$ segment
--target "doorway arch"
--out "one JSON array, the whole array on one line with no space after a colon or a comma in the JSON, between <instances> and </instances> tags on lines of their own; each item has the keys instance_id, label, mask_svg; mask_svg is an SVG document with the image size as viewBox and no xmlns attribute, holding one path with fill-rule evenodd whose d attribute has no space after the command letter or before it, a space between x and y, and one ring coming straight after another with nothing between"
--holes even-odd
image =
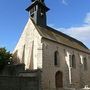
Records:
<instances>
[{"instance_id":1,"label":"doorway arch","mask_svg":"<svg viewBox=\"0 0 90 90\"><path fill-rule=\"evenodd\" d=\"M61 71L57 71L55 75L55 82L56 88L63 88L63 73Z\"/></svg>"}]
</instances>

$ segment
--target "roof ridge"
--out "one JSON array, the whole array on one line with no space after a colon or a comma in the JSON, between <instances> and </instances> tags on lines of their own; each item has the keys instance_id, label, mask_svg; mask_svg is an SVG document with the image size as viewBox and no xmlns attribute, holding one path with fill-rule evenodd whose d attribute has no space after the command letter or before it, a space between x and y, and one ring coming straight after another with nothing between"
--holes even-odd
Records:
<instances>
[{"instance_id":1,"label":"roof ridge","mask_svg":"<svg viewBox=\"0 0 90 90\"><path fill-rule=\"evenodd\" d=\"M84 43L66 34L53 28L49 26L47 26L43 27L35 24L32 18L31 19L31 20L40 34L43 38L44 37L44 33L48 33L46 32L47 30L55 33L64 37L64 38L68 38L68 40L74 41L80 45L85 49L89 50L88 46L87 48L85 44L84 46ZM58 42L57 40L56 42ZM46 30L46 31L45 32L45 30ZM45 37L46 37L46 36L45 35ZM47 36L47 38L48 38L48 37ZM49 39L50 39L50 38L49 37Z\"/></svg>"},{"instance_id":2,"label":"roof ridge","mask_svg":"<svg viewBox=\"0 0 90 90\"><path fill-rule=\"evenodd\" d=\"M51 27L47 26L47 30L48 29L56 33L62 34L63 35L69 39L73 41L73 40L79 43L85 47L85 48L89 49L90 48L86 47L86 45L82 42L77 39L74 38L62 32L55 29Z\"/></svg>"}]
</instances>

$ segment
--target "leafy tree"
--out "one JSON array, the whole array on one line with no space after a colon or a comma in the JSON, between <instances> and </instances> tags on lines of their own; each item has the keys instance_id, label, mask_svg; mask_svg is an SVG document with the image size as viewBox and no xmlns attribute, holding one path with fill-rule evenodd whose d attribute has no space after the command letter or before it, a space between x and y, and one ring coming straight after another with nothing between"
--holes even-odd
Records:
<instances>
[{"instance_id":1,"label":"leafy tree","mask_svg":"<svg viewBox=\"0 0 90 90\"><path fill-rule=\"evenodd\" d=\"M12 55L8 50L7 52L6 48L0 48L0 70L4 68L5 65L11 64L12 56Z\"/></svg>"}]
</instances>

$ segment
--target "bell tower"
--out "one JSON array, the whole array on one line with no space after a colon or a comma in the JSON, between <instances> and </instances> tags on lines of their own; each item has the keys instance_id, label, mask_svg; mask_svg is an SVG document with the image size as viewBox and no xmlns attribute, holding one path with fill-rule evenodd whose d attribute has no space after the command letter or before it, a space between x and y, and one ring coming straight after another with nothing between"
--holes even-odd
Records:
<instances>
[{"instance_id":1,"label":"bell tower","mask_svg":"<svg viewBox=\"0 0 90 90\"><path fill-rule=\"evenodd\" d=\"M33 19L34 23L40 26L46 26L47 25L46 20L46 12L50 9L47 7L46 6L44 2L44 0L31 0L32 3L31 4L26 10L28 11L31 18Z\"/></svg>"}]
</instances>

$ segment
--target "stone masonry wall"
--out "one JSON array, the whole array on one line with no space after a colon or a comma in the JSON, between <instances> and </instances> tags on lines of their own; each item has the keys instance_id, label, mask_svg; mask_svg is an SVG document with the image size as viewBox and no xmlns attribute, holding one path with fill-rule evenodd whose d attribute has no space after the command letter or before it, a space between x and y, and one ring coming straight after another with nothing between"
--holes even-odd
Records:
<instances>
[{"instance_id":1,"label":"stone masonry wall","mask_svg":"<svg viewBox=\"0 0 90 90\"><path fill-rule=\"evenodd\" d=\"M47 39L43 39L42 41L43 45L43 61L42 76L42 84L43 86L41 87L46 88L48 88L47 90L49 90L49 88L50 88L54 89L53 88L55 89L56 88L55 83L55 75L57 71L61 71L63 74L63 88L78 88L82 87L83 88L86 84L87 85L90 85L90 70L89 72L90 68L90 61L88 57L90 57L90 55L88 55L88 54L74 49L60 44L53 42ZM60 61L60 65L59 66L55 66L54 63L54 52L57 51L59 52L60 59L59 63ZM71 68L70 67L70 62L69 55L73 55L74 53L75 57L76 63L76 68ZM87 57L88 64L87 62L88 69L85 71L83 68L84 65L82 63L82 69L81 66L81 60L80 56L85 57ZM83 87L82 86L81 84L83 81ZM69 71L71 69L70 73Z\"/></svg>"},{"instance_id":2,"label":"stone masonry wall","mask_svg":"<svg viewBox=\"0 0 90 90\"><path fill-rule=\"evenodd\" d=\"M0 76L0 90L39 90L39 85L38 84L39 80L35 77L14 77L4 76Z\"/></svg>"}]
</instances>

